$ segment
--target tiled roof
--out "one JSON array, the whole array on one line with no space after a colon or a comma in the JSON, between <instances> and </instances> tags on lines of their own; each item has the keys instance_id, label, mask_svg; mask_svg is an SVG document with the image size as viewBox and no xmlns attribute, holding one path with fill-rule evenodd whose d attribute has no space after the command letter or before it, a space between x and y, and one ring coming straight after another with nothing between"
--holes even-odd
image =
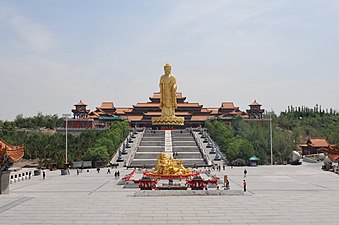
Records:
<instances>
[{"instance_id":1,"label":"tiled roof","mask_svg":"<svg viewBox=\"0 0 339 225\"><path fill-rule=\"evenodd\" d=\"M327 142L326 138L309 138L307 142L307 144L312 146L315 147L328 147L329 145L328 140Z\"/></svg>"},{"instance_id":2,"label":"tiled roof","mask_svg":"<svg viewBox=\"0 0 339 225\"><path fill-rule=\"evenodd\" d=\"M115 114L121 114L119 115L124 114L127 112L130 112L134 109L132 108L116 108Z\"/></svg>"},{"instance_id":3,"label":"tiled roof","mask_svg":"<svg viewBox=\"0 0 339 225\"><path fill-rule=\"evenodd\" d=\"M243 113L241 111L237 111L235 110L226 114L233 115L240 115Z\"/></svg>"},{"instance_id":4,"label":"tiled roof","mask_svg":"<svg viewBox=\"0 0 339 225\"><path fill-rule=\"evenodd\" d=\"M250 106L261 106L260 102L259 104L255 99L254 102L249 105Z\"/></svg>"},{"instance_id":5,"label":"tiled roof","mask_svg":"<svg viewBox=\"0 0 339 225\"><path fill-rule=\"evenodd\" d=\"M211 111L211 114L215 115L219 114L218 109L219 108L206 108Z\"/></svg>"},{"instance_id":6,"label":"tiled roof","mask_svg":"<svg viewBox=\"0 0 339 225\"><path fill-rule=\"evenodd\" d=\"M74 105L75 106L87 106L87 104L83 102L82 101L81 99L80 102Z\"/></svg>"},{"instance_id":7,"label":"tiled roof","mask_svg":"<svg viewBox=\"0 0 339 225\"><path fill-rule=\"evenodd\" d=\"M114 106L113 102L102 102L100 108L103 109L114 109Z\"/></svg>"},{"instance_id":8,"label":"tiled roof","mask_svg":"<svg viewBox=\"0 0 339 225\"><path fill-rule=\"evenodd\" d=\"M235 107L233 102L222 102L221 108L230 109L234 109Z\"/></svg>"}]
</instances>

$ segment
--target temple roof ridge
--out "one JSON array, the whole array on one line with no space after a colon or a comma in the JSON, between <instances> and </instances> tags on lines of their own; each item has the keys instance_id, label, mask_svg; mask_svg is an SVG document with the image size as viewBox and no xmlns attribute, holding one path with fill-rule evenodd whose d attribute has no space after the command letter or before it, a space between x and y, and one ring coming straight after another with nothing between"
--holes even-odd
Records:
<instances>
[{"instance_id":1,"label":"temple roof ridge","mask_svg":"<svg viewBox=\"0 0 339 225\"><path fill-rule=\"evenodd\" d=\"M256 99L248 106L261 106L261 104L256 101Z\"/></svg>"},{"instance_id":2,"label":"temple roof ridge","mask_svg":"<svg viewBox=\"0 0 339 225\"><path fill-rule=\"evenodd\" d=\"M81 99L79 102L79 103L73 105L76 106L87 106L86 102L85 104Z\"/></svg>"}]
</instances>

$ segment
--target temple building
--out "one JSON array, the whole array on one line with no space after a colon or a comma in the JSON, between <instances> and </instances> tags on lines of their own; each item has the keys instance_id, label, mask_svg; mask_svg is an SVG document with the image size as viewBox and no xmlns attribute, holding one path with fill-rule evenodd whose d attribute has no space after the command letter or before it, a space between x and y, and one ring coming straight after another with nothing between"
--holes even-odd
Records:
<instances>
[{"instance_id":1,"label":"temple building","mask_svg":"<svg viewBox=\"0 0 339 225\"><path fill-rule=\"evenodd\" d=\"M75 109L72 109L73 115L73 117L74 119L79 118L87 118L88 114L91 111L86 108L87 107L87 103L86 105L81 99L80 102L74 105Z\"/></svg>"},{"instance_id":2,"label":"temple building","mask_svg":"<svg viewBox=\"0 0 339 225\"><path fill-rule=\"evenodd\" d=\"M299 144L299 148L300 147L302 151L302 155L311 155L313 154L326 153L330 147L335 147L335 145L328 142L326 138L322 137L310 137L306 142L305 144Z\"/></svg>"},{"instance_id":3,"label":"temple building","mask_svg":"<svg viewBox=\"0 0 339 225\"><path fill-rule=\"evenodd\" d=\"M246 109L248 117L251 119L262 119L263 117L264 109L261 109L261 106L263 105L259 104L255 99L254 102L249 105L251 109L247 110Z\"/></svg>"},{"instance_id":4,"label":"temple building","mask_svg":"<svg viewBox=\"0 0 339 225\"><path fill-rule=\"evenodd\" d=\"M128 120L131 127L137 126L138 127L152 127L152 117L157 117L161 116L161 109L159 108L160 100L160 92L154 92L147 102L136 103L136 104L126 108L114 106L114 103L106 101L101 103L101 106L95 108L97 110L91 111L86 109L86 104L81 101L73 106L76 108L72 110L74 119L89 120L93 121L94 126L98 128L103 128L108 127L115 121L124 119ZM254 118L258 119L262 118L263 109L261 109L261 105L255 101L250 105L250 109L245 112L240 110L239 107L235 106L233 102L222 102L220 107L210 108L205 108L202 104L186 101L186 97L180 92L176 92L177 107L175 111L175 116L184 117L184 127L195 127L204 126L205 121L218 117L219 118L230 118L237 116L247 119L248 118ZM74 125L72 127L80 127Z\"/></svg>"},{"instance_id":5,"label":"temple building","mask_svg":"<svg viewBox=\"0 0 339 225\"><path fill-rule=\"evenodd\" d=\"M72 129L89 129L96 128L94 121L94 119L90 118L89 117L90 110L88 109L87 108L87 104L80 100L80 102L75 104L74 105L75 108L71 110L73 113L73 118L68 118L67 121L65 119L64 123L64 127L66 127L66 121L67 123L67 128Z\"/></svg>"}]
</instances>

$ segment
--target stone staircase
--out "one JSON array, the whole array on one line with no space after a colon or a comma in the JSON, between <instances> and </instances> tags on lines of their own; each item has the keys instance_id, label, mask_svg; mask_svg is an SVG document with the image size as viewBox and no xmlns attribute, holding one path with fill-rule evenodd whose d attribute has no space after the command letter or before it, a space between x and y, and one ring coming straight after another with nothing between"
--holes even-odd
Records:
<instances>
[{"instance_id":1,"label":"stone staircase","mask_svg":"<svg viewBox=\"0 0 339 225\"><path fill-rule=\"evenodd\" d=\"M160 152L165 152L169 155L174 156L175 159L182 159L185 167L202 166L206 166L207 164L203 158L198 146L194 138L189 130L176 130L168 131L158 130L154 131L150 130L146 130L134 156L134 157L128 167L133 168L138 168L142 167L147 168L151 168L155 166L157 158Z\"/></svg>"}]
</instances>

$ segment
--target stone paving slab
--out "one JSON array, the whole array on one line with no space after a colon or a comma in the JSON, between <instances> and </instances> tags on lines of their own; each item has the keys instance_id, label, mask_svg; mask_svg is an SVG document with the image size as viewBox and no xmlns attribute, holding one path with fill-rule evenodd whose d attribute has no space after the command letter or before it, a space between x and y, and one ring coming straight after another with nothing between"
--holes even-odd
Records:
<instances>
[{"instance_id":1,"label":"stone paving slab","mask_svg":"<svg viewBox=\"0 0 339 225\"><path fill-rule=\"evenodd\" d=\"M19 225L30 224L53 224L57 225L78 224L214 224L301 224L338 224L339 218L339 176L332 173L320 170L321 164L304 164L300 166L270 166L246 167L248 172L246 179L248 186L248 191L242 196L188 196L134 197L137 190L132 188L124 189L122 185L116 185L120 181L114 178L115 168L111 174L106 174L107 170L103 168L99 174L94 170L81 173L78 177L75 171L71 170L71 175L61 176L59 171L48 171L45 181L39 176L22 182L10 184L10 195L0 195L0 225L15 224ZM244 167L227 167L226 170L210 172L221 177L228 174L231 190L241 191L242 187ZM122 177L132 171L119 168Z\"/></svg>"},{"instance_id":2,"label":"stone paving slab","mask_svg":"<svg viewBox=\"0 0 339 225\"><path fill-rule=\"evenodd\" d=\"M135 192L134 196L137 197L155 197L160 196L158 197L165 196L219 196L223 195L232 196L243 196L244 192L240 190L163 190L159 191L145 190L140 190Z\"/></svg>"}]
</instances>

